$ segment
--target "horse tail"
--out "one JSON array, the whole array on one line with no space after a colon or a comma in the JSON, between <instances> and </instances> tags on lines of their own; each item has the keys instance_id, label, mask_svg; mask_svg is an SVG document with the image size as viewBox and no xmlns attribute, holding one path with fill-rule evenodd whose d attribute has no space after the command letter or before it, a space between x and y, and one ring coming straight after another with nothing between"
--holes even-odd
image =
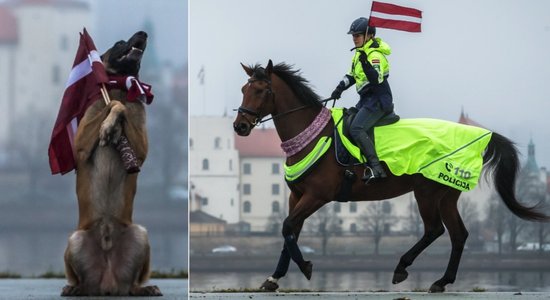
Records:
<instances>
[{"instance_id":1,"label":"horse tail","mask_svg":"<svg viewBox=\"0 0 550 300\"><path fill-rule=\"evenodd\" d=\"M512 213L522 219L532 221L549 221L550 217L545 214L538 211L536 205L531 207L522 205L516 198L515 191L516 181L520 165L518 155L518 151L513 142L501 135L493 132L485 153L483 159L487 172L492 175L495 187L497 191L504 203Z\"/></svg>"}]
</instances>

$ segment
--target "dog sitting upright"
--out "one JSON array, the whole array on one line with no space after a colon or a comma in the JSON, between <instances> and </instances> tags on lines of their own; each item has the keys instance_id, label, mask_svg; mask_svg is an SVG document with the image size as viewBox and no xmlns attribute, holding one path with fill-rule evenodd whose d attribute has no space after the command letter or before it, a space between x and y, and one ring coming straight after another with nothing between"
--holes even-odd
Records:
<instances>
[{"instance_id":1,"label":"dog sitting upright","mask_svg":"<svg viewBox=\"0 0 550 300\"><path fill-rule=\"evenodd\" d=\"M76 185L79 209L78 229L70 236L64 257L66 276L69 284L63 288L62 296L115 295L158 296L162 295L157 286L141 286L149 277L150 248L146 228L132 223L132 211L137 182L137 173L127 173L117 147L121 136L126 137L134 151L140 166L147 156L147 135L145 125L145 110L143 100L147 100L146 96L140 95L133 101L129 101L131 83L142 84L134 78L138 76L142 56L147 42L147 34L141 31L136 33L127 41L119 41L101 56L109 77L126 78L126 84L112 86L109 91L111 102L107 105L100 97L87 109L78 127L74 142L77 169L76 174Z\"/></svg>"}]
</instances>

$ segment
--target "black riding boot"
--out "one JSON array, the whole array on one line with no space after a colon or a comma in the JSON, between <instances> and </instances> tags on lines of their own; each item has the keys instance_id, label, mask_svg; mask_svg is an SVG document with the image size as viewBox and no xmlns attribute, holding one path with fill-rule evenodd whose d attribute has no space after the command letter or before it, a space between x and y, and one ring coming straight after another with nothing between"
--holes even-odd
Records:
<instances>
[{"instance_id":1,"label":"black riding boot","mask_svg":"<svg viewBox=\"0 0 550 300\"><path fill-rule=\"evenodd\" d=\"M365 170L362 179L366 185L371 179L380 178L386 178L387 175L379 160L372 142L367 135L362 135L360 139L356 141L358 146L367 159L366 169Z\"/></svg>"}]
</instances>

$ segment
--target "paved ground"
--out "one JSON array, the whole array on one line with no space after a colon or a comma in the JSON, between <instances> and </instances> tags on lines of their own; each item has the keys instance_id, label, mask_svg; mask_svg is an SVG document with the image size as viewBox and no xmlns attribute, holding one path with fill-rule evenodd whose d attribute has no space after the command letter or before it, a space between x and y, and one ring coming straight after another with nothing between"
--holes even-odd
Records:
<instances>
[{"instance_id":1,"label":"paved ground","mask_svg":"<svg viewBox=\"0 0 550 300\"><path fill-rule=\"evenodd\" d=\"M84 298L72 297L59 297L62 288L67 282L63 279L2 279L0 282L0 299L18 300L27 299L47 300L52 299L62 299L66 300L73 299L123 299L136 299L129 297L88 297ZM141 297L137 299L173 300L188 299L188 280L166 279L154 279L149 282L150 285L157 285L163 293L164 297Z\"/></svg>"},{"instance_id":2,"label":"paved ground","mask_svg":"<svg viewBox=\"0 0 550 300\"><path fill-rule=\"evenodd\" d=\"M505 292L493 293L486 292L480 293L455 293L433 294L412 292L410 293L346 293L339 292L339 293L244 293L196 293L194 292L189 295L191 299L195 299L199 300L206 299L226 300L235 299L276 300L287 300L304 299L337 300L373 299L380 300L407 300L424 299L428 300L451 299L459 299L505 300L510 299L515 300L538 299L550 299L550 293L523 293L520 295L515 295L515 293L503 293Z\"/></svg>"}]
</instances>

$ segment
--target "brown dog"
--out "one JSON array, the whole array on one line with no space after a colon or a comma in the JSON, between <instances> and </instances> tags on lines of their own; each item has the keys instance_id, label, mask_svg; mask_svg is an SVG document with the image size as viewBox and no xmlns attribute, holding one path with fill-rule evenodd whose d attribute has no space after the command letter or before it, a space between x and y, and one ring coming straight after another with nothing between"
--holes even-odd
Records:
<instances>
[{"instance_id":1,"label":"brown dog","mask_svg":"<svg viewBox=\"0 0 550 300\"><path fill-rule=\"evenodd\" d=\"M119 151L115 148L122 134L128 138L141 166L147 155L147 139L144 104L140 101L128 102L126 89L110 89L109 94L112 100L107 106L101 97L89 107L79 125L75 138L75 146L77 169L76 187L79 207L78 229L70 236L64 258L68 285L63 288L62 296L108 295L123 295L162 296L157 286L141 286L149 277L150 248L146 228L132 223L132 211L137 182L137 173L128 174L125 169ZM146 46L147 36L146 32L137 32L127 41L119 41L101 57L109 75L124 76L138 76L141 59Z\"/></svg>"}]
</instances>

